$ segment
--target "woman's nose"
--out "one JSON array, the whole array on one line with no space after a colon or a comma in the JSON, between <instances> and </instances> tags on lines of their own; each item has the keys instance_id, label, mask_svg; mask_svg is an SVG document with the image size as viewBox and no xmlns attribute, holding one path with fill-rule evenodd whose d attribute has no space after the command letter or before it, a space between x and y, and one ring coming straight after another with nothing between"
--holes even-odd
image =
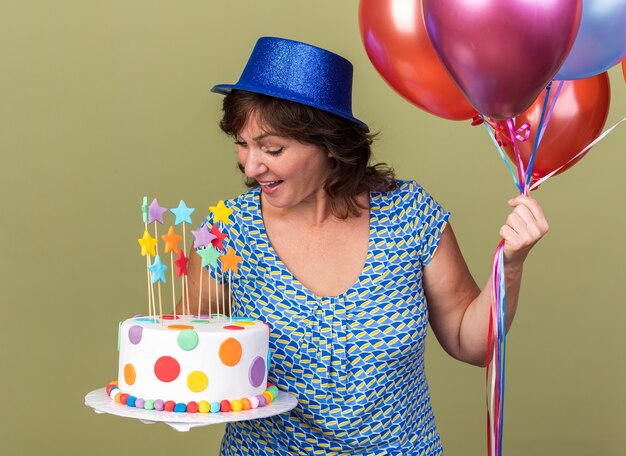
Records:
<instances>
[{"instance_id":1,"label":"woman's nose","mask_svg":"<svg viewBox=\"0 0 626 456\"><path fill-rule=\"evenodd\" d=\"M262 174L267 170L267 168L263 161L262 151L250 148L246 150L244 159L242 162L244 169L245 175L248 177L253 178Z\"/></svg>"}]
</instances>

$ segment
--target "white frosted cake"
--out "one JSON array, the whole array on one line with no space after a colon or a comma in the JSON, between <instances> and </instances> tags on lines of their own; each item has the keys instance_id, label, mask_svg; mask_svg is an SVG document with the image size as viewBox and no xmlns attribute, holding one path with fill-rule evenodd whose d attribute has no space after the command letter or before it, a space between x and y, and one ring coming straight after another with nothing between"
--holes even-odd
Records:
<instances>
[{"instance_id":1,"label":"white frosted cake","mask_svg":"<svg viewBox=\"0 0 626 456\"><path fill-rule=\"evenodd\" d=\"M278 396L277 387L267 384L269 344L269 327L264 323L241 317L198 318L193 316L175 317L166 315L162 317L136 317L121 322L119 330L119 362L118 381L110 383L106 391L112 399L128 406L146 409L194 413L244 410L266 405Z\"/></svg>"}]
</instances>

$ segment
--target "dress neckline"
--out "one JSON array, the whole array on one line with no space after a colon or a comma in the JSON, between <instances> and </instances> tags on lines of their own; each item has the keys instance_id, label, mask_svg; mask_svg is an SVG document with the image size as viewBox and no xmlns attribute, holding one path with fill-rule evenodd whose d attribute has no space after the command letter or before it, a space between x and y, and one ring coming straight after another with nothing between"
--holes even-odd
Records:
<instances>
[{"instance_id":1,"label":"dress neckline","mask_svg":"<svg viewBox=\"0 0 626 456\"><path fill-rule=\"evenodd\" d=\"M371 190L369 193L369 229L367 254L359 275L355 282L348 288L344 291L336 295L319 296L304 285L283 262L275 250L267 234L263 218L261 203L261 191L258 187L254 189L253 201L254 205L253 215L254 221L258 223L259 235L267 245L267 250L271 255L276 264L280 266L288 275L292 283L298 286L303 292L319 301L338 299L350 294L358 288L362 281L371 262L372 255L373 237L375 218L372 211L373 203L373 196Z\"/></svg>"}]
</instances>

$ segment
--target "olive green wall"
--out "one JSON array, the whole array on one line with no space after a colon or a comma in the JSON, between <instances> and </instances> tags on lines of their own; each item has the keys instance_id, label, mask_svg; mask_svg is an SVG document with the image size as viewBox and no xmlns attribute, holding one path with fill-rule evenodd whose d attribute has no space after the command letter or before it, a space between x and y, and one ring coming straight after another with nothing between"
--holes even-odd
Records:
<instances>
[{"instance_id":1,"label":"olive green wall","mask_svg":"<svg viewBox=\"0 0 626 456\"><path fill-rule=\"evenodd\" d=\"M142 230L139 208L143 194L158 198L163 205L175 205L181 197L202 214L219 199L232 197L242 190L232 146L217 129L221 98L207 91L213 83L235 82L258 36L273 35L306 41L335 51L352 59L356 69L354 112L381 133L376 149L377 159L392 164L403 178L418 179L453 215L452 221L469 264L478 282L485 282L514 184L483 128L436 118L410 105L386 85L369 62L359 38L356 0L281 1L277 0L169 1L141 0L3 0L0 15L0 125L2 236L1 288L3 305L0 320L2 415L0 453L8 455L60 454L127 455L216 454L222 429L219 425L178 433L165 426L95 413L83 405L83 396L117 376L116 332L119 320L144 310L144 266L136 241ZM626 455L626 365L624 361L626 308L625 249L626 215L623 182L626 128L622 126L573 169L543 185L535 194L549 218L552 230L529 257L518 316L508 340L505 435L506 455ZM448 455L485 455L485 371L461 364L447 356L432 337L427 354L427 369L439 429ZM626 85L618 68L611 71L613 88L610 124L626 115Z\"/></svg>"}]
</instances>

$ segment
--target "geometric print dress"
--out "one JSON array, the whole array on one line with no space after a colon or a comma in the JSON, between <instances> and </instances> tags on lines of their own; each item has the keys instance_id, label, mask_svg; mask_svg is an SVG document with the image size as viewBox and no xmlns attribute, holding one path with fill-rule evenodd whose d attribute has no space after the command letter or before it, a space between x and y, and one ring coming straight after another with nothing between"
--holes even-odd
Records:
<instances>
[{"instance_id":1,"label":"geometric print dress","mask_svg":"<svg viewBox=\"0 0 626 456\"><path fill-rule=\"evenodd\" d=\"M232 247L243 260L239 265L239 272L231 277L233 315L251 317L268 323L271 329L270 343L271 359L268 380L280 389L295 394L299 405L290 412L264 419L235 422L227 425L221 448L221 456L258 455L333 455L337 456L440 455L443 451L435 424L424 367L424 355L428 321L427 306L422 285L422 269L433 256L450 215L414 181L398 181L397 189L387 192L370 192L370 234L368 252L362 273L356 283L342 295L320 297L305 288L282 263L270 244L263 225L259 188L254 188L225 204L234 211L230 217L231 223L220 228L229 235L224 242L225 248ZM211 268L214 277L220 281L222 271ZM211 215L202 223L214 223Z\"/></svg>"}]
</instances>

